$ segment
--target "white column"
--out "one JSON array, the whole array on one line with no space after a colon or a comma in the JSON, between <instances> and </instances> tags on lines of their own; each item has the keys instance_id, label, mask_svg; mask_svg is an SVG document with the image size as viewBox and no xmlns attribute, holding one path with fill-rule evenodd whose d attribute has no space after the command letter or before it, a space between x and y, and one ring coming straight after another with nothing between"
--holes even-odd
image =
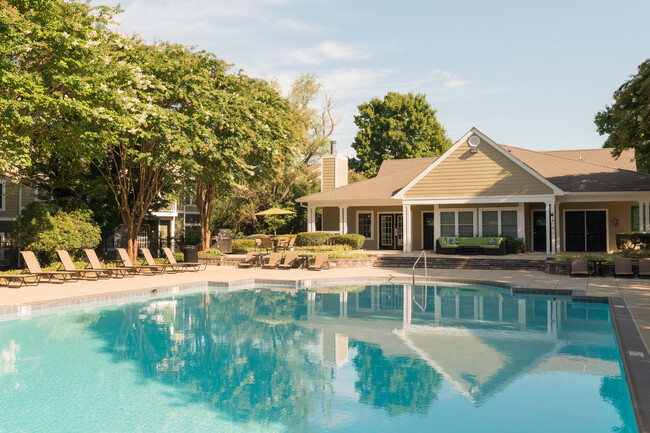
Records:
<instances>
[{"instance_id":1,"label":"white column","mask_svg":"<svg viewBox=\"0 0 650 433\"><path fill-rule=\"evenodd\" d=\"M555 225L554 223L555 231L555 237L554 235L555 243L555 253L559 253L561 249L561 234L560 223L561 219L560 208L560 204L556 201L555 208Z\"/></svg>"},{"instance_id":2,"label":"white column","mask_svg":"<svg viewBox=\"0 0 650 433\"><path fill-rule=\"evenodd\" d=\"M525 240L526 236L525 223L525 203L519 203L517 210L517 237Z\"/></svg>"},{"instance_id":3,"label":"white column","mask_svg":"<svg viewBox=\"0 0 650 433\"><path fill-rule=\"evenodd\" d=\"M639 202L639 231L641 232L645 231L644 223L644 219L643 219L645 207L645 203L641 202Z\"/></svg>"},{"instance_id":4,"label":"white column","mask_svg":"<svg viewBox=\"0 0 650 433\"><path fill-rule=\"evenodd\" d=\"M644 227L644 232L646 232L650 231L650 203L646 202L644 206L645 215L646 215Z\"/></svg>"},{"instance_id":5,"label":"white column","mask_svg":"<svg viewBox=\"0 0 650 433\"><path fill-rule=\"evenodd\" d=\"M555 201L549 205L549 212L551 215L551 224L550 228L551 238L551 252L554 256L557 252L556 247L556 235L557 215L555 212Z\"/></svg>"},{"instance_id":6,"label":"white column","mask_svg":"<svg viewBox=\"0 0 650 433\"><path fill-rule=\"evenodd\" d=\"M440 226L440 213L439 206L438 204L434 204L434 244L440 236L441 231Z\"/></svg>"},{"instance_id":7,"label":"white column","mask_svg":"<svg viewBox=\"0 0 650 433\"><path fill-rule=\"evenodd\" d=\"M175 234L176 218L174 215L171 222L170 233L172 238L175 238ZM175 241L172 241L170 246L173 253L175 250Z\"/></svg>"},{"instance_id":8,"label":"white column","mask_svg":"<svg viewBox=\"0 0 650 433\"><path fill-rule=\"evenodd\" d=\"M18 215L21 215L23 206L22 203L23 187L21 186L19 187L18 206ZM35 191L34 189L34 193L35 195ZM6 188L6 185L5 186Z\"/></svg>"},{"instance_id":9,"label":"white column","mask_svg":"<svg viewBox=\"0 0 650 433\"><path fill-rule=\"evenodd\" d=\"M347 215L347 207L339 207L339 230L341 234L345 234L348 232Z\"/></svg>"},{"instance_id":10,"label":"white column","mask_svg":"<svg viewBox=\"0 0 650 433\"><path fill-rule=\"evenodd\" d=\"M314 227L315 221L315 211L313 207L308 207L307 214L307 232L313 232L315 231Z\"/></svg>"},{"instance_id":11,"label":"white column","mask_svg":"<svg viewBox=\"0 0 650 433\"><path fill-rule=\"evenodd\" d=\"M550 205L552 205L549 202L545 203L545 213L546 223L545 227L546 231L546 253L548 256L551 252L550 231L551 222L550 219Z\"/></svg>"},{"instance_id":12,"label":"white column","mask_svg":"<svg viewBox=\"0 0 650 433\"><path fill-rule=\"evenodd\" d=\"M403 249L404 252L408 252L412 251L412 241L411 224L412 226L411 217L411 205L403 205L403 219L402 217L403 225L402 229Z\"/></svg>"}]
</instances>

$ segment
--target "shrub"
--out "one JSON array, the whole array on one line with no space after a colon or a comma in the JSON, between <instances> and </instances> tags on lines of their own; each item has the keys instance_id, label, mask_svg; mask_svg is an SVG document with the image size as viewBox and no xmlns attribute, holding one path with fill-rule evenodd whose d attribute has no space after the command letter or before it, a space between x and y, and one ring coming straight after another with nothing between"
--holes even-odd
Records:
<instances>
[{"instance_id":1,"label":"shrub","mask_svg":"<svg viewBox=\"0 0 650 433\"><path fill-rule=\"evenodd\" d=\"M508 236L504 236L507 244L507 253L510 254L524 253L525 247L524 240L520 238L516 238Z\"/></svg>"},{"instance_id":2,"label":"shrub","mask_svg":"<svg viewBox=\"0 0 650 433\"><path fill-rule=\"evenodd\" d=\"M616 244L618 249L623 252L627 252L635 250L646 250L650 244L650 233L617 233L616 236Z\"/></svg>"},{"instance_id":3,"label":"shrub","mask_svg":"<svg viewBox=\"0 0 650 433\"><path fill-rule=\"evenodd\" d=\"M613 263L616 258L621 256L615 255L603 255L587 253L582 253L578 254L570 254L558 255L555 260L558 263L569 263L575 258L585 258L589 260L604 260L605 263L609 264Z\"/></svg>"},{"instance_id":4,"label":"shrub","mask_svg":"<svg viewBox=\"0 0 650 433\"><path fill-rule=\"evenodd\" d=\"M218 257L222 255L221 251L217 249L209 249L206 251L198 253L202 256L211 256Z\"/></svg>"},{"instance_id":5,"label":"shrub","mask_svg":"<svg viewBox=\"0 0 650 433\"><path fill-rule=\"evenodd\" d=\"M311 232L307 233L303 232L297 235L296 243L295 245L299 247L304 246L315 246L324 245L328 244L329 240L334 236L334 234L322 232Z\"/></svg>"},{"instance_id":6,"label":"shrub","mask_svg":"<svg viewBox=\"0 0 650 433\"><path fill-rule=\"evenodd\" d=\"M353 249L359 249L363 248L363 245L365 241L365 237L363 235L355 234L347 234L343 235L336 235L330 238L330 244L335 245L349 245Z\"/></svg>"},{"instance_id":7,"label":"shrub","mask_svg":"<svg viewBox=\"0 0 650 433\"><path fill-rule=\"evenodd\" d=\"M16 221L15 237L20 247L28 250L41 251L45 254L45 258L49 263L55 260L57 256L54 250L61 249L67 250L73 258L79 256L83 248L95 248L101 240L101 230L92 220L92 212L88 210L78 210L70 212L65 212L59 209L47 207L37 201L26 207Z\"/></svg>"},{"instance_id":8,"label":"shrub","mask_svg":"<svg viewBox=\"0 0 650 433\"><path fill-rule=\"evenodd\" d=\"M245 252L251 251L255 249L256 245L254 239L234 239L232 242L232 250L234 253Z\"/></svg>"}]
</instances>

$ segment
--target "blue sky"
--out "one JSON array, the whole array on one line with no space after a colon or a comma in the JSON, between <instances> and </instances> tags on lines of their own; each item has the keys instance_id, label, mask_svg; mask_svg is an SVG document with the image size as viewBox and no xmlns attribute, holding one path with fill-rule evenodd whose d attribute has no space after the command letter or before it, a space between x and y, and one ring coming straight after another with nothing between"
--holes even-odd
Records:
<instances>
[{"instance_id":1,"label":"blue sky","mask_svg":"<svg viewBox=\"0 0 650 433\"><path fill-rule=\"evenodd\" d=\"M268 0L121 0L125 12L117 17L124 32L138 31L149 41L156 39L195 45L231 62L248 74L278 81L285 90L300 73L315 73L333 97L339 122L334 134L341 154L354 156L351 144L357 131L353 121L358 105L390 91L424 93L453 142L474 126L499 143L537 150L545 150L600 147L605 139L597 134L593 121L594 115L612 101L612 94L650 54L650 1L468 1ZM111 0L93 0L94 4L118 4Z\"/></svg>"}]
</instances>

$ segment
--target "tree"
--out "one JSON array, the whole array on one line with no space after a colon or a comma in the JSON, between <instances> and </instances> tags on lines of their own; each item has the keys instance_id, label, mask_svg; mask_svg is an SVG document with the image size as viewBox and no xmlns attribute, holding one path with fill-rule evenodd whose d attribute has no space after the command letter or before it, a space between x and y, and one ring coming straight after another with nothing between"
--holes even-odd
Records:
<instances>
[{"instance_id":1,"label":"tree","mask_svg":"<svg viewBox=\"0 0 650 433\"><path fill-rule=\"evenodd\" d=\"M640 172L650 173L650 58L639 65L637 73L624 83L614 92L613 97L615 102L595 115L595 124L600 135L609 134L603 147L613 148L613 154L618 157L624 149L635 149L637 168Z\"/></svg>"},{"instance_id":2,"label":"tree","mask_svg":"<svg viewBox=\"0 0 650 433\"><path fill-rule=\"evenodd\" d=\"M352 145L358 155L350 161L350 167L357 172L362 173L369 178L376 175L383 160L392 159L438 156L451 146L451 141L447 138L445 128L440 125L436 117L436 111L431 108L423 94L401 94L390 91L383 99L375 98L358 106L359 113L354 120L359 130Z\"/></svg>"}]
</instances>

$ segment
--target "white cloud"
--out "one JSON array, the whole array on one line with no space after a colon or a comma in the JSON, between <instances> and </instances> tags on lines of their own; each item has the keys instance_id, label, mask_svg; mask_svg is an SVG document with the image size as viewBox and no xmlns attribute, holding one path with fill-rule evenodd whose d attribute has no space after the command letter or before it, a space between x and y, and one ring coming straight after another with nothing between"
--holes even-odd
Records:
<instances>
[{"instance_id":1,"label":"white cloud","mask_svg":"<svg viewBox=\"0 0 650 433\"><path fill-rule=\"evenodd\" d=\"M310 65L317 65L328 61L337 60L355 60L366 59L370 57L367 48L349 45L336 41L324 41L314 47L294 50L289 53L287 60L293 63L298 63Z\"/></svg>"}]
</instances>

